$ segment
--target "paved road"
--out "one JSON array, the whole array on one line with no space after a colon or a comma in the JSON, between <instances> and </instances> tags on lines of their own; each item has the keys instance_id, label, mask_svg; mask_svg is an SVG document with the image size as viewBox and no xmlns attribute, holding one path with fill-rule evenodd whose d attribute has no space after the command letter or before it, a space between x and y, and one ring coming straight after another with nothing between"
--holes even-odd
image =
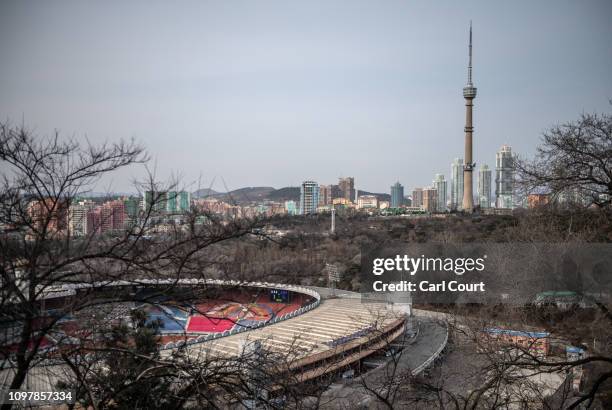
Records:
<instances>
[{"instance_id":1,"label":"paved road","mask_svg":"<svg viewBox=\"0 0 612 410\"><path fill-rule=\"evenodd\" d=\"M391 378L392 360L387 358L387 364L374 369L354 380L346 383L338 383L331 386L324 394L321 407L332 408L373 408L373 396L364 388L364 384L371 388L380 389L387 385ZM439 322L423 317L412 318L418 322L418 335L414 338L405 342L405 346L401 353L396 356L397 366L396 375L417 369L445 345L447 338L447 328Z\"/></svg>"}]
</instances>

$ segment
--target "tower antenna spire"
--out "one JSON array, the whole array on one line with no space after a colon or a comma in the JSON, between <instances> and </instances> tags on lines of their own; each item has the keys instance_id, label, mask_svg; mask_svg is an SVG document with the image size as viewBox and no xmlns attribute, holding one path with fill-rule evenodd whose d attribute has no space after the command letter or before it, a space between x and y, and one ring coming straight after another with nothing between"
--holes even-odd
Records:
<instances>
[{"instance_id":1,"label":"tower antenna spire","mask_svg":"<svg viewBox=\"0 0 612 410\"><path fill-rule=\"evenodd\" d=\"M468 75L468 85L472 86L472 22L470 19L469 45L469 56Z\"/></svg>"}]
</instances>

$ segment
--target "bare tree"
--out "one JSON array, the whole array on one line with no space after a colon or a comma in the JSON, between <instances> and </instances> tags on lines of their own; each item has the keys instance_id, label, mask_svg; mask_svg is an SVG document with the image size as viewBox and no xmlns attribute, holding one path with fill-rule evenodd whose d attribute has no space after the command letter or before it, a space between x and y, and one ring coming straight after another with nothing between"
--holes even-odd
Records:
<instances>
[{"instance_id":1,"label":"bare tree","mask_svg":"<svg viewBox=\"0 0 612 410\"><path fill-rule=\"evenodd\" d=\"M115 170L137 164L145 164L148 158L143 148L132 141L97 145L80 143L72 139L63 139L57 133L49 138L40 138L24 127L15 127L3 122L0 126L0 163L3 169L0 193L0 307L3 332L0 353L2 369L11 371L7 388L20 389L31 370L39 363L74 348L74 337L58 339L59 325L68 315L84 317L114 303L130 301L133 295L108 286L119 280L139 284L142 279L167 279L166 292L183 278L203 278L207 261L200 257L201 251L227 240L251 234L261 224L259 220L247 218L224 220L192 208L186 215L187 223L177 229L158 232L156 224L160 216L159 209L167 199L164 194L171 186L160 184L149 174L149 180L138 188L151 194L130 223L108 234L102 234L96 230L80 237L72 235L69 228L69 208L76 197L92 189L101 177ZM55 306L51 315L45 305L45 297L66 285L76 285L75 295L62 298L62 306ZM100 334L78 335L80 345L94 348L93 342ZM145 349L150 354L149 360L153 363L155 355ZM98 320L109 320L102 314ZM148 356L136 351L143 358Z\"/></svg>"},{"instance_id":2,"label":"bare tree","mask_svg":"<svg viewBox=\"0 0 612 410\"><path fill-rule=\"evenodd\" d=\"M578 202L586 200L588 205L594 204L599 207L609 207L612 203L612 114L582 114L578 120L553 127L543 134L542 143L538 148L534 160L516 160L516 168L520 184L528 194L542 192L549 193L556 199Z\"/></svg>"},{"instance_id":3,"label":"bare tree","mask_svg":"<svg viewBox=\"0 0 612 410\"><path fill-rule=\"evenodd\" d=\"M610 341L609 320L596 309L588 313L559 311L554 307L473 306L463 308L455 307L446 315L453 337L452 349L443 362L431 370L428 375L411 378L409 383L412 388L402 398L405 402L418 403L429 408L473 409L480 408L590 408L598 399L602 399L612 370L608 343L590 344L588 339ZM566 346L582 346L583 352L580 356L572 357L566 356Z\"/></svg>"}]
</instances>

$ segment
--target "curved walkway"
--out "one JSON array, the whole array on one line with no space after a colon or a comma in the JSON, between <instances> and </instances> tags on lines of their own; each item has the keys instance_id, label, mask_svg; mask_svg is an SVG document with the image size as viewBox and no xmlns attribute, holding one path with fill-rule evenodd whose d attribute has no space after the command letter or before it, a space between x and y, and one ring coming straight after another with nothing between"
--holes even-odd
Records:
<instances>
[{"instance_id":1,"label":"curved walkway","mask_svg":"<svg viewBox=\"0 0 612 410\"><path fill-rule=\"evenodd\" d=\"M419 325L418 335L412 340L406 338L402 352L396 354L397 369L395 374L404 374L409 370L414 376L422 371L437 358L448 342L448 328L440 322L424 317L416 317L412 319L418 321ZM387 359L384 364L347 383L339 383L332 385L324 395L324 402L327 408L349 408L353 407L370 408L374 399L373 395L369 390L383 391L391 380L388 371L392 365L393 359Z\"/></svg>"}]
</instances>

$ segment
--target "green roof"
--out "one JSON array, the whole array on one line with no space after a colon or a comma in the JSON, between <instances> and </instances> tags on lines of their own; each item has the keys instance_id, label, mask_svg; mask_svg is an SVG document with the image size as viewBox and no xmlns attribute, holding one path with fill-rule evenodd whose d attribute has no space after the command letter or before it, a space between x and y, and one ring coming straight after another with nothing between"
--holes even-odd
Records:
<instances>
[{"instance_id":1,"label":"green roof","mask_svg":"<svg viewBox=\"0 0 612 410\"><path fill-rule=\"evenodd\" d=\"M572 291L544 291L546 292L542 292L537 295L539 297L554 297L573 296L577 296L577 293Z\"/></svg>"}]
</instances>

